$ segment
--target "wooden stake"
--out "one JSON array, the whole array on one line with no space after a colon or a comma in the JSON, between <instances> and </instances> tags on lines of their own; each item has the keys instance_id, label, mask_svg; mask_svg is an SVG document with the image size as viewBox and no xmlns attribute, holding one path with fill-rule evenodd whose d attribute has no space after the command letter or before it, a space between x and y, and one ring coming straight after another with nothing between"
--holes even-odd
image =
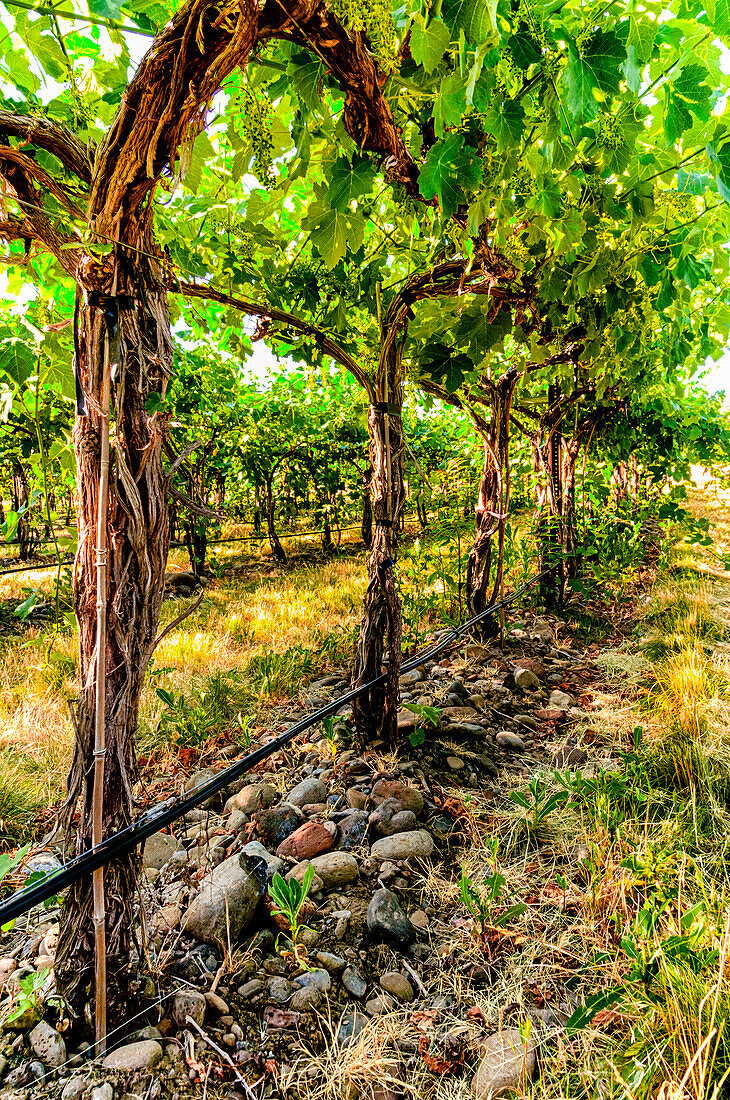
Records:
<instances>
[{"instance_id":1,"label":"wooden stake","mask_svg":"<svg viewBox=\"0 0 730 1100\"><path fill-rule=\"evenodd\" d=\"M96 680L92 845L98 846L103 840L103 817L106 743L105 732L106 702L106 674L108 542L107 533L109 486L110 416L110 357L108 332L105 336L102 376L100 426L100 466L97 519L96 573L97 585ZM107 1019L106 916L103 867L93 871L93 915L95 946L95 1036L97 1057L104 1054L106 1045Z\"/></svg>"}]
</instances>

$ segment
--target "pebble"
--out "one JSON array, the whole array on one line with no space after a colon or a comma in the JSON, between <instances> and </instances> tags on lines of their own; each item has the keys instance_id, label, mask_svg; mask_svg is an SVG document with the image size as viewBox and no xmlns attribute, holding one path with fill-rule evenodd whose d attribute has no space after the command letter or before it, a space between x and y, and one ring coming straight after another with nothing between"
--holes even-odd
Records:
<instances>
[{"instance_id":1,"label":"pebble","mask_svg":"<svg viewBox=\"0 0 730 1100\"><path fill-rule=\"evenodd\" d=\"M293 978L291 984L296 989L317 989L323 992L327 992L331 986L332 982L330 974L324 969L312 969L301 974Z\"/></svg>"},{"instance_id":2,"label":"pebble","mask_svg":"<svg viewBox=\"0 0 730 1100\"><path fill-rule=\"evenodd\" d=\"M433 839L428 831L422 829L403 833L399 833L389 837L385 837L375 842L371 849L371 855L377 859L386 860L403 860L415 857L428 857L433 852L434 846Z\"/></svg>"},{"instance_id":3,"label":"pebble","mask_svg":"<svg viewBox=\"0 0 730 1100\"><path fill-rule=\"evenodd\" d=\"M322 951L316 953L316 959L324 969L331 973L338 973L344 969L346 965L345 959L338 955Z\"/></svg>"},{"instance_id":4,"label":"pebble","mask_svg":"<svg viewBox=\"0 0 730 1100\"><path fill-rule=\"evenodd\" d=\"M496 734L496 741L497 745L504 749L517 752L523 752L525 748L525 744L520 736L509 731L502 731Z\"/></svg>"},{"instance_id":5,"label":"pebble","mask_svg":"<svg viewBox=\"0 0 730 1100\"><path fill-rule=\"evenodd\" d=\"M350 965L344 969L342 976L342 983L346 990L353 996L358 999L364 998L367 991L367 983L356 966Z\"/></svg>"},{"instance_id":6,"label":"pebble","mask_svg":"<svg viewBox=\"0 0 730 1100\"><path fill-rule=\"evenodd\" d=\"M88 1079L82 1076L74 1076L67 1081L61 1093L61 1100L79 1100L83 1094L87 1089L89 1084Z\"/></svg>"},{"instance_id":7,"label":"pebble","mask_svg":"<svg viewBox=\"0 0 730 1100\"><path fill-rule=\"evenodd\" d=\"M301 884L303 883L304 876L310 864L310 860L303 860L294 867L286 874L285 878L287 882L293 878ZM310 892L317 893L324 888L324 881L316 872L311 881Z\"/></svg>"},{"instance_id":8,"label":"pebble","mask_svg":"<svg viewBox=\"0 0 730 1100\"><path fill-rule=\"evenodd\" d=\"M184 914L182 921L183 930L208 943L221 944L237 940L245 927L250 923L257 908L262 892L262 884L242 866L241 857L237 854L223 861L208 875L201 880L199 893Z\"/></svg>"},{"instance_id":9,"label":"pebble","mask_svg":"<svg viewBox=\"0 0 730 1100\"><path fill-rule=\"evenodd\" d=\"M161 832L157 832L148 838L144 845L143 856L143 863L145 867L153 868L159 870L167 863L178 847L178 842L174 836Z\"/></svg>"},{"instance_id":10,"label":"pebble","mask_svg":"<svg viewBox=\"0 0 730 1100\"><path fill-rule=\"evenodd\" d=\"M585 750L577 746L562 745L556 752L554 758L554 763L557 768L576 767L586 763L588 756Z\"/></svg>"},{"instance_id":11,"label":"pebble","mask_svg":"<svg viewBox=\"0 0 730 1100\"><path fill-rule=\"evenodd\" d=\"M339 822L339 837L336 843L336 849L348 851L358 847L367 836L369 816L366 810L357 810Z\"/></svg>"},{"instance_id":12,"label":"pebble","mask_svg":"<svg viewBox=\"0 0 730 1100\"><path fill-rule=\"evenodd\" d=\"M28 1035L28 1040L33 1051L44 1064L53 1068L57 1068L66 1062L66 1047L65 1042L60 1033L45 1021L41 1020Z\"/></svg>"},{"instance_id":13,"label":"pebble","mask_svg":"<svg viewBox=\"0 0 730 1100\"><path fill-rule=\"evenodd\" d=\"M429 927L429 917L424 911L419 909L410 914L410 920L414 928L415 928L419 931L427 931Z\"/></svg>"},{"instance_id":14,"label":"pebble","mask_svg":"<svg viewBox=\"0 0 730 1100\"><path fill-rule=\"evenodd\" d=\"M267 987L269 1000L279 1004L286 1004L290 1000L292 993L292 985L285 977L279 976L273 976L268 979Z\"/></svg>"},{"instance_id":15,"label":"pebble","mask_svg":"<svg viewBox=\"0 0 730 1100\"><path fill-rule=\"evenodd\" d=\"M367 804L367 795L362 791L355 788L351 788L346 792L345 799L348 806L356 810L364 810Z\"/></svg>"},{"instance_id":16,"label":"pebble","mask_svg":"<svg viewBox=\"0 0 730 1100\"><path fill-rule=\"evenodd\" d=\"M203 1025L206 1009L206 1000L204 994L191 990L185 990L176 994L173 1003L173 1018L176 1024L181 1027L185 1026L186 1019L188 1015L199 1025Z\"/></svg>"},{"instance_id":17,"label":"pebble","mask_svg":"<svg viewBox=\"0 0 730 1100\"><path fill-rule=\"evenodd\" d=\"M338 887L355 881L358 877L359 871L358 864L354 856L346 852L335 851L314 857L311 862L316 874L323 882L326 888Z\"/></svg>"},{"instance_id":18,"label":"pebble","mask_svg":"<svg viewBox=\"0 0 730 1100\"><path fill-rule=\"evenodd\" d=\"M109 1082L104 1082L103 1084L93 1089L90 1094L90 1100L113 1100L114 1096L114 1090L112 1086Z\"/></svg>"},{"instance_id":19,"label":"pebble","mask_svg":"<svg viewBox=\"0 0 730 1100\"><path fill-rule=\"evenodd\" d=\"M158 1063L163 1057L163 1049L160 1043L151 1039L137 1042L120 1047L113 1051L105 1057L102 1064L103 1068L107 1069L131 1072L150 1068Z\"/></svg>"},{"instance_id":20,"label":"pebble","mask_svg":"<svg viewBox=\"0 0 730 1100\"><path fill-rule=\"evenodd\" d=\"M410 810L418 816L423 812L424 800L420 791L399 780L391 780L383 778L375 783L370 794L373 804L377 807L387 799L396 799L404 810Z\"/></svg>"},{"instance_id":21,"label":"pebble","mask_svg":"<svg viewBox=\"0 0 730 1100\"><path fill-rule=\"evenodd\" d=\"M296 1012L311 1011L317 1008L323 1002L324 995L320 988L313 986L306 988L300 988L295 991L291 999L290 1004L291 1009Z\"/></svg>"},{"instance_id":22,"label":"pebble","mask_svg":"<svg viewBox=\"0 0 730 1100\"><path fill-rule=\"evenodd\" d=\"M248 784L226 801L224 808L224 813L229 814L237 810L245 814L250 815L261 809L269 808L279 797L276 789L270 784L263 782Z\"/></svg>"},{"instance_id":23,"label":"pebble","mask_svg":"<svg viewBox=\"0 0 730 1100\"><path fill-rule=\"evenodd\" d=\"M463 769L465 765L463 758L452 756L448 756L446 759L447 766L452 770L457 771Z\"/></svg>"},{"instance_id":24,"label":"pebble","mask_svg":"<svg viewBox=\"0 0 730 1100\"><path fill-rule=\"evenodd\" d=\"M412 985L406 977L397 971L390 971L382 974L379 980L379 984L383 990L394 997L398 1000L404 1002L409 1002L413 1001L415 995Z\"/></svg>"},{"instance_id":25,"label":"pebble","mask_svg":"<svg viewBox=\"0 0 730 1100\"><path fill-rule=\"evenodd\" d=\"M549 707L564 710L573 705L574 701L570 695L560 690L554 690L550 693L549 702Z\"/></svg>"},{"instance_id":26,"label":"pebble","mask_svg":"<svg viewBox=\"0 0 730 1100\"><path fill-rule=\"evenodd\" d=\"M527 691L535 691L540 689L540 682L534 671L523 667L515 667L513 675L515 685L522 690Z\"/></svg>"},{"instance_id":27,"label":"pebble","mask_svg":"<svg viewBox=\"0 0 730 1100\"><path fill-rule=\"evenodd\" d=\"M204 995L206 1000L207 1006L214 1012L220 1016L227 1015L230 1011L229 1006L226 1001L215 993L211 992L206 992Z\"/></svg>"},{"instance_id":28,"label":"pebble","mask_svg":"<svg viewBox=\"0 0 730 1100\"><path fill-rule=\"evenodd\" d=\"M386 993L376 995L365 1003L365 1009L369 1016L374 1017L394 1011L397 1006L393 998Z\"/></svg>"},{"instance_id":29,"label":"pebble","mask_svg":"<svg viewBox=\"0 0 730 1100\"><path fill-rule=\"evenodd\" d=\"M536 1064L535 1041L532 1037L524 1044L518 1028L508 1028L489 1037L483 1045L481 1060L472 1082L471 1090L476 1100L496 1100L509 1092L522 1088L533 1076Z\"/></svg>"},{"instance_id":30,"label":"pebble","mask_svg":"<svg viewBox=\"0 0 730 1100\"><path fill-rule=\"evenodd\" d=\"M407 946L415 937L415 930L402 908L396 895L386 887L376 890L369 904L366 919L367 927L374 939L388 942L401 947Z\"/></svg>"},{"instance_id":31,"label":"pebble","mask_svg":"<svg viewBox=\"0 0 730 1100\"><path fill-rule=\"evenodd\" d=\"M283 858L310 859L326 851L332 847L333 839L332 833L322 824L312 821L300 826L277 847L276 855Z\"/></svg>"},{"instance_id":32,"label":"pebble","mask_svg":"<svg viewBox=\"0 0 730 1100\"><path fill-rule=\"evenodd\" d=\"M258 836L265 848L275 851L279 844L303 823L303 815L301 809L283 801L276 806L259 812L255 815L256 825Z\"/></svg>"},{"instance_id":33,"label":"pebble","mask_svg":"<svg viewBox=\"0 0 730 1100\"><path fill-rule=\"evenodd\" d=\"M286 801L289 805L300 807L314 803L325 803L327 796L327 789L319 778L310 777L303 780L293 788L286 797Z\"/></svg>"}]
</instances>

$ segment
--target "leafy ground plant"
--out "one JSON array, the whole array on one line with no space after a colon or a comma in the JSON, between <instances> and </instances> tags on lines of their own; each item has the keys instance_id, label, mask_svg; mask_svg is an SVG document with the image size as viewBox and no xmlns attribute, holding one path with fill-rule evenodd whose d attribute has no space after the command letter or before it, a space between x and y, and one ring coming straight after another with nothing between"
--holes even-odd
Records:
<instances>
[{"instance_id":1,"label":"leafy ground plant","mask_svg":"<svg viewBox=\"0 0 730 1100\"><path fill-rule=\"evenodd\" d=\"M300 914L311 888L314 877L314 869L310 863L305 872L301 883L293 877L286 881L278 872L274 874L268 891L274 903L273 914L282 916L288 922L294 962L308 970L305 946L298 942L303 926L300 922ZM279 936L276 943L279 951Z\"/></svg>"}]
</instances>

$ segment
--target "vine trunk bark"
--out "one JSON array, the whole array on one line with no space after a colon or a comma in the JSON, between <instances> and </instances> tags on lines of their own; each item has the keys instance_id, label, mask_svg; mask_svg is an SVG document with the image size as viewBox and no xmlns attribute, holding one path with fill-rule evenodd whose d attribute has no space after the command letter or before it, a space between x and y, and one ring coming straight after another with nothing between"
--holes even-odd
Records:
<instances>
[{"instance_id":1,"label":"vine trunk bark","mask_svg":"<svg viewBox=\"0 0 730 1100\"><path fill-rule=\"evenodd\" d=\"M372 471L371 494L374 523L369 559L369 576L365 599L364 615L356 645L353 667L353 686L360 686L376 678L383 670L386 641L388 658L386 681L370 689L355 700L353 712L358 732L362 738L381 738L394 744L397 732L398 680L401 660L402 612L394 569L397 553L397 525L405 500L402 460L402 389L401 366L403 341L393 328L387 333L381 353L378 377L368 415L368 425Z\"/></svg>"}]
</instances>

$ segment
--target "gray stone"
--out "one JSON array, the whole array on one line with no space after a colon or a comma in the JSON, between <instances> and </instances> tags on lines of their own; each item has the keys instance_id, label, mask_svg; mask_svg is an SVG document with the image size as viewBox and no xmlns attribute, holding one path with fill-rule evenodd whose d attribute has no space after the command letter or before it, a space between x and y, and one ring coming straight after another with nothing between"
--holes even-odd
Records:
<instances>
[{"instance_id":1,"label":"gray stone","mask_svg":"<svg viewBox=\"0 0 730 1100\"><path fill-rule=\"evenodd\" d=\"M145 867L160 869L166 864L178 847L178 843L175 837L162 832L157 832L148 838L144 846L143 855L143 863Z\"/></svg>"},{"instance_id":2,"label":"gray stone","mask_svg":"<svg viewBox=\"0 0 730 1100\"><path fill-rule=\"evenodd\" d=\"M314 986L306 988L300 988L295 991L290 1002L290 1008L294 1011L311 1011L317 1008L322 1002L324 998L324 994L321 989Z\"/></svg>"},{"instance_id":3,"label":"gray stone","mask_svg":"<svg viewBox=\"0 0 730 1100\"><path fill-rule=\"evenodd\" d=\"M517 667L514 670L514 681L517 687L526 691L535 691L540 689L540 681L534 672L528 669Z\"/></svg>"},{"instance_id":4,"label":"gray stone","mask_svg":"<svg viewBox=\"0 0 730 1100\"><path fill-rule=\"evenodd\" d=\"M339 1025L336 1039L338 1044L344 1048L355 1042L367 1023L367 1017L357 1010L353 1010L344 1012Z\"/></svg>"},{"instance_id":5,"label":"gray stone","mask_svg":"<svg viewBox=\"0 0 730 1100\"><path fill-rule=\"evenodd\" d=\"M394 1011L397 1006L395 1001L386 993L382 993L376 995L365 1003L365 1009L369 1016L374 1017L382 1015Z\"/></svg>"},{"instance_id":6,"label":"gray stone","mask_svg":"<svg viewBox=\"0 0 730 1100\"><path fill-rule=\"evenodd\" d=\"M316 875L320 877L326 888L331 888L341 886L357 880L359 871L357 861L349 852L331 851L318 856L311 860L311 864L314 868Z\"/></svg>"},{"instance_id":7,"label":"gray stone","mask_svg":"<svg viewBox=\"0 0 730 1100\"><path fill-rule=\"evenodd\" d=\"M109 1082L105 1082L92 1090L90 1094L90 1100L113 1100L114 1096L114 1090L112 1086Z\"/></svg>"},{"instance_id":8,"label":"gray stone","mask_svg":"<svg viewBox=\"0 0 730 1100\"><path fill-rule=\"evenodd\" d=\"M227 1015L230 1011L228 1003L214 992L206 992L205 995L206 1002L209 1009L219 1015Z\"/></svg>"},{"instance_id":9,"label":"gray stone","mask_svg":"<svg viewBox=\"0 0 730 1100\"><path fill-rule=\"evenodd\" d=\"M286 978L278 976L273 976L268 979L268 996L271 1001L280 1004L286 1004L292 996L292 985Z\"/></svg>"},{"instance_id":10,"label":"gray stone","mask_svg":"<svg viewBox=\"0 0 730 1100\"><path fill-rule=\"evenodd\" d=\"M241 997L247 1000L252 1000L264 991L264 983L259 979L251 979L238 988L238 992Z\"/></svg>"},{"instance_id":11,"label":"gray stone","mask_svg":"<svg viewBox=\"0 0 730 1100\"><path fill-rule=\"evenodd\" d=\"M353 965L349 965L345 969L342 975L342 983L345 988L350 994L358 999L363 999L367 991L367 983L358 969Z\"/></svg>"},{"instance_id":12,"label":"gray stone","mask_svg":"<svg viewBox=\"0 0 730 1100\"><path fill-rule=\"evenodd\" d=\"M319 951L316 955L316 959L322 967L330 973L338 973L344 969L346 964L344 959L340 956L329 952Z\"/></svg>"},{"instance_id":13,"label":"gray stone","mask_svg":"<svg viewBox=\"0 0 730 1100\"><path fill-rule=\"evenodd\" d=\"M412 985L406 977L397 971L390 971L382 974L379 981L380 986L384 991L402 1002L409 1002L413 1001L415 995Z\"/></svg>"},{"instance_id":14,"label":"gray stone","mask_svg":"<svg viewBox=\"0 0 730 1100\"><path fill-rule=\"evenodd\" d=\"M320 779L314 777L310 777L303 780L293 788L286 798L286 802L293 806L300 807L306 805L325 802L327 797L327 789Z\"/></svg>"},{"instance_id":15,"label":"gray stone","mask_svg":"<svg viewBox=\"0 0 730 1100\"><path fill-rule=\"evenodd\" d=\"M230 797L225 804L224 813L228 814L238 810L249 816L260 809L265 809L271 806L278 798L278 792L272 785L264 782L245 785L240 791Z\"/></svg>"},{"instance_id":16,"label":"gray stone","mask_svg":"<svg viewBox=\"0 0 730 1100\"><path fill-rule=\"evenodd\" d=\"M336 850L349 851L359 846L367 835L369 815L365 809L355 811L339 822L339 837L335 845Z\"/></svg>"},{"instance_id":17,"label":"gray stone","mask_svg":"<svg viewBox=\"0 0 730 1100\"><path fill-rule=\"evenodd\" d=\"M413 669L415 670L407 671L399 676L399 686L402 687L417 683L423 680L423 672L419 669Z\"/></svg>"},{"instance_id":18,"label":"gray stone","mask_svg":"<svg viewBox=\"0 0 730 1100\"><path fill-rule=\"evenodd\" d=\"M242 846L241 850L245 855L264 859L267 865L269 877L273 877L273 874L281 871L284 866L284 861L278 857L272 854L258 841L251 841Z\"/></svg>"},{"instance_id":19,"label":"gray stone","mask_svg":"<svg viewBox=\"0 0 730 1100\"><path fill-rule=\"evenodd\" d=\"M549 702L549 706L564 710L573 705L574 701L570 695L560 690L554 690L550 693Z\"/></svg>"},{"instance_id":20,"label":"gray stone","mask_svg":"<svg viewBox=\"0 0 730 1100\"><path fill-rule=\"evenodd\" d=\"M199 893L182 917L182 929L200 940L215 944L226 945L229 939L235 942L253 917L261 895L261 886L257 879L242 866L240 854L236 854L225 860L201 881Z\"/></svg>"},{"instance_id":21,"label":"gray stone","mask_svg":"<svg viewBox=\"0 0 730 1100\"><path fill-rule=\"evenodd\" d=\"M150 1068L156 1065L163 1057L163 1046L152 1038L123 1046L116 1049L105 1057L102 1064L105 1069L133 1072Z\"/></svg>"},{"instance_id":22,"label":"gray stone","mask_svg":"<svg viewBox=\"0 0 730 1100\"><path fill-rule=\"evenodd\" d=\"M294 806L287 802L282 802L276 806L259 812L255 815L258 835L264 846L271 850L275 851L279 844L302 824L304 820L304 816L300 808Z\"/></svg>"},{"instance_id":23,"label":"gray stone","mask_svg":"<svg viewBox=\"0 0 730 1100\"><path fill-rule=\"evenodd\" d=\"M296 989L310 989L315 988L325 992L330 988L332 980L330 974L324 969L312 969L292 979L292 986Z\"/></svg>"},{"instance_id":24,"label":"gray stone","mask_svg":"<svg viewBox=\"0 0 730 1100\"><path fill-rule=\"evenodd\" d=\"M371 849L371 855L375 858L382 860L403 860L415 857L428 857L433 852L434 846L433 839L428 831L421 829L385 837L375 842Z\"/></svg>"},{"instance_id":25,"label":"gray stone","mask_svg":"<svg viewBox=\"0 0 730 1100\"><path fill-rule=\"evenodd\" d=\"M402 908L396 895L391 891L385 888L376 890L369 904L366 919L368 928L373 938L377 940L384 940L397 946L407 946L415 937L415 930Z\"/></svg>"},{"instance_id":26,"label":"gray stone","mask_svg":"<svg viewBox=\"0 0 730 1100\"><path fill-rule=\"evenodd\" d=\"M28 1038L31 1048L41 1061L46 1065L53 1068L57 1068L66 1062L66 1047L65 1042L59 1032L42 1019L30 1032Z\"/></svg>"},{"instance_id":27,"label":"gray stone","mask_svg":"<svg viewBox=\"0 0 730 1100\"><path fill-rule=\"evenodd\" d=\"M471 1086L472 1094L479 1100L493 1100L521 1087L533 1077L536 1062L535 1041L532 1037L525 1044L518 1028L510 1028L494 1034L487 1039L482 1049L482 1057Z\"/></svg>"},{"instance_id":28,"label":"gray stone","mask_svg":"<svg viewBox=\"0 0 730 1100\"><path fill-rule=\"evenodd\" d=\"M524 742L520 736L509 731L500 731L496 736L496 742L501 748L516 752L523 752L525 748Z\"/></svg>"},{"instance_id":29,"label":"gray stone","mask_svg":"<svg viewBox=\"0 0 730 1100\"><path fill-rule=\"evenodd\" d=\"M67 1081L61 1093L61 1100L79 1100L87 1089L89 1085L88 1079L82 1076L74 1076Z\"/></svg>"},{"instance_id":30,"label":"gray stone","mask_svg":"<svg viewBox=\"0 0 730 1100\"><path fill-rule=\"evenodd\" d=\"M188 1015L199 1025L203 1025L206 1009L206 1002L204 994L191 990L185 990L176 994L173 1003L173 1019L178 1026L184 1026Z\"/></svg>"}]
</instances>

